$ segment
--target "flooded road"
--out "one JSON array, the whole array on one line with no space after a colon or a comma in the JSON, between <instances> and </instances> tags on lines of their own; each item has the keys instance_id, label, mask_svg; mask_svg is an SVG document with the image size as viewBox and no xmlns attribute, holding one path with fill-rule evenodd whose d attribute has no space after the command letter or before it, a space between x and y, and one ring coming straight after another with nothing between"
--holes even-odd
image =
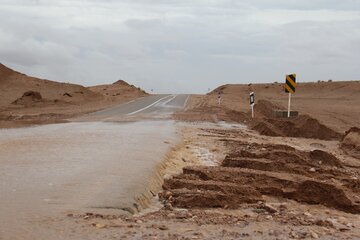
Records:
<instances>
[{"instance_id":1,"label":"flooded road","mask_svg":"<svg viewBox=\"0 0 360 240\"><path fill-rule=\"evenodd\" d=\"M102 211L119 214L133 212L142 205L140 199L146 194L150 194L151 181L170 148L178 141L175 122L171 120L158 120L154 121L140 121L116 123L98 121L48 125L18 129L4 129L0 131L0 239L49 239L47 235L48 231L45 219L55 219L65 215L70 211ZM177 97L167 97L159 101L155 98L152 103L148 103L132 109L124 113L134 115L148 111L150 115L157 111L169 113L167 104ZM105 112L98 114L107 118L111 116L116 117L116 111L111 110L111 115ZM184 97L181 104L186 102ZM166 110L161 109L162 104ZM178 106L172 110L181 108Z\"/></svg>"},{"instance_id":2,"label":"flooded road","mask_svg":"<svg viewBox=\"0 0 360 240\"><path fill-rule=\"evenodd\" d=\"M171 114L179 110L183 109L187 102L189 95L179 94L181 95L170 95L162 94L160 95L153 95L142 98L120 105L116 106L96 112L74 119L74 121L132 121L136 121L148 119L167 119L171 117Z\"/></svg>"}]
</instances>

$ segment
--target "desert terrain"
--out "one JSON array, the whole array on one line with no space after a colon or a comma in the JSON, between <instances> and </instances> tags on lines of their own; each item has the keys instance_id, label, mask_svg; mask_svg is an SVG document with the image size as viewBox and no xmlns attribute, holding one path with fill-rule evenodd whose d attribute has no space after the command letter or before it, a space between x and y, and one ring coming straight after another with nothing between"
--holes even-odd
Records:
<instances>
[{"instance_id":1,"label":"desert terrain","mask_svg":"<svg viewBox=\"0 0 360 240\"><path fill-rule=\"evenodd\" d=\"M148 95L143 90L127 83L121 79L112 84L89 87L67 83L63 83L26 76L26 75L15 71L0 63L0 86L1 90L0 99L0 128L19 127L28 125L65 122L69 118L100 110L116 104L124 103Z\"/></svg>"},{"instance_id":2,"label":"desert terrain","mask_svg":"<svg viewBox=\"0 0 360 240\"><path fill-rule=\"evenodd\" d=\"M298 111L299 116L288 118L274 118L273 110L286 110L288 96L284 91L282 83L253 84L232 84L221 86L206 95L147 95L140 90L121 81L113 84L86 88L78 85L64 84L31 78L15 72L3 66L1 71L2 77L1 114L3 128L62 122L71 122L64 125L56 124L66 136L66 130L76 135L80 126L87 126L91 129L98 128L99 132L80 132L83 141L60 143L72 150L81 143L82 149L87 149L83 142L89 141L90 149L98 145L100 149L85 156L95 162L111 162L108 158L101 159L102 151L113 151L116 160L121 162L120 166L113 163L100 177L93 174L82 175L86 182L79 189L74 182L68 182L65 189L77 190L80 199L66 198L68 205L64 204L60 186L56 201L39 204L38 209L60 210L52 214L44 212L31 219L31 212L21 224L10 227L12 232L0 228L0 238L9 239L19 238L54 239L360 239L360 81L321 81L314 83L299 83L292 100L292 110ZM1 151L9 157L0 157L0 164L10 170L21 165L21 153L35 148L31 145L31 132L23 136L21 128L14 133L4 128L0 134L9 134L0 141ZM130 195L137 192L129 203L137 205L131 209L120 206L116 187L127 189L120 194ZM122 176L118 183L118 174L125 175L128 168L133 170L132 175L147 175L130 181L144 181L140 188L125 184L127 177ZM83 207L82 201L105 200L112 203L101 207ZM249 92L255 92L255 118L250 117ZM130 168L132 151L140 155L131 160L142 166L141 172ZM162 148L161 153L152 151L147 142L155 137L156 141L150 142ZM69 159L75 162L81 158L70 153L56 162ZM48 140L52 140L45 126L39 128ZM16 150L16 143L21 152L16 154L7 149L10 145ZM107 139L113 139L111 148L105 148ZM11 155L20 159L16 164L11 163ZM119 141L119 152L128 151L127 155L118 154L116 145ZM4 186L13 182L4 177ZM38 92L26 96L22 95L29 91ZM107 179L107 172L111 170L111 179ZM8 203L15 200L8 194ZM145 163L150 157L154 164ZM18 236L15 231L25 228ZM221 91L221 105L217 102ZM75 199L77 204L67 207ZM26 199L26 193L17 193ZM58 166L51 166L55 173ZM47 117L58 113L59 117ZM3 214L1 221L7 221ZM102 135L106 127L106 137ZM38 194L44 194L43 189ZM120 137L126 135L125 140Z\"/></svg>"},{"instance_id":3,"label":"desert terrain","mask_svg":"<svg viewBox=\"0 0 360 240\"><path fill-rule=\"evenodd\" d=\"M359 103L360 81L350 82L325 82L300 84L297 92L293 97L293 110L299 111L299 117L285 118L272 118L272 109L286 109L287 97L281 84L231 85L222 86L207 95L192 95L184 109L174 113L173 117L182 123L181 130L183 142L171 151L162 174L164 178L162 190L149 208L130 217L92 213L71 213L67 216L90 231L106 233L115 238L119 236L124 239L360 239L360 195L359 188L360 166ZM255 119L251 118L248 95L249 91L254 91L257 97L255 108ZM218 91L222 91L222 103L218 104Z\"/></svg>"},{"instance_id":4,"label":"desert terrain","mask_svg":"<svg viewBox=\"0 0 360 240\"><path fill-rule=\"evenodd\" d=\"M296 93L292 95L291 109L310 116L318 120L338 132L343 132L354 126L359 125L360 114L358 105L360 104L359 94L360 88L360 81L341 81L337 82L327 81L317 81L319 82L297 83ZM249 114L250 110L249 99L249 93L254 91L256 101L265 100L280 109L287 109L288 101L288 95L284 90L284 83L277 83L259 84L230 84L221 86L206 95L195 95L191 98L186 110L198 113L201 113L203 109L206 109L205 115L201 114L204 118L211 119L210 114L222 112L220 116L224 115L223 111L231 111ZM255 118L267 116L271 116L271 108L268 108L268 113L262 109L256 109L264 106L256 106L255 109ZM222 100L221 109L217 110L218 106L217 95L219 91L222 93ZM232 120L238 121L242 119L238 117ZM230 113L227 117L229 120Z\"/></svg>"}]
</instances>

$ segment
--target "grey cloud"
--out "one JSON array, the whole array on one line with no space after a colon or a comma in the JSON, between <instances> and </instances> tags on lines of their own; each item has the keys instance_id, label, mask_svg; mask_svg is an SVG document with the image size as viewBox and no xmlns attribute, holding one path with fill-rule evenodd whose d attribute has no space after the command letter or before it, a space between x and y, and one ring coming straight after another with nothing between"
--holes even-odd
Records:
<instances>
[{"instance_id":1,"label":"grey cloud","mask_svg":"<svg viewBox=\"0 0 360 240\"><path fill-rule=\"evenodd\" d=\"M353 79L357 77L357 60L359 53L360 34L356 30L360 24L360 14L359 1L344 0L340 1L330 0L276 1L254 0L237 1L233 0L182 0L124 0L120 1L110 0L66 0L62 1L48 0L29 1L25 0L0 0L0 61L28 74L51 79L73 82L88 85L112 82L121 77L148 90L152 88L160 92L202 92L227 82L247 82L282 81L283 75L289 72L297 71L302 80L315 80L323 78L344 79Z\"/></svg>"}]
</instances>

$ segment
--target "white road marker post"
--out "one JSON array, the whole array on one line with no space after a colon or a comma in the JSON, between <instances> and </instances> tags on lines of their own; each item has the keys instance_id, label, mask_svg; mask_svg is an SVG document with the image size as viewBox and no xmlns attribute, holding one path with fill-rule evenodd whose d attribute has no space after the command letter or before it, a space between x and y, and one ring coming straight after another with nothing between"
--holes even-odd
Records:
<instances>
[{"instance_id":1,"label":"white road marker post","mask_svg":"<svg viewBox=\"0 0 360 240\"><path fill-rule=\"evenodd\" d=\"M252 114L252 118L254 118L254 108L255 100L255 96L254 92L251 92L250 95L250 103Z\"/></svg>"},{"instance_id":2,"label":"white road marker post","mask_svg":"<svg viewBox=\"0 0 360 240\"><path fill-rule=\"evenodd\" d=\"M290 118L290 114L291 110L290 111L291 103L291 95L293 95L289 92L288 106L288 118Z\"/></svg>"}]
</instances>

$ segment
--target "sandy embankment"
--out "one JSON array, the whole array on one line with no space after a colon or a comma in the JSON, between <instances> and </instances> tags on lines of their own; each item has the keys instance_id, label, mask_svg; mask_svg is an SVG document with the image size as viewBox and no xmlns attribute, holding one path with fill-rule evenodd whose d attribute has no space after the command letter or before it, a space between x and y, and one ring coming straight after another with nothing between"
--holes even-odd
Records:
<instances>
[{"instance_id":1,"label":"sandy embankment","mask_svg":"<svg viewBox=\"0 0 360 240\"><path fill-rule=\"evenodd\" d=\"M80 85L50 81L27 76L8 68L0 63L0 127L19 127L34 124L38 124L60 122L67 118L99 110L113 105L122 103L147 95L144 91L121 80L118 81L113 84L95 86L93 87L84 87Z\"/></svg>"}]
</instances>

